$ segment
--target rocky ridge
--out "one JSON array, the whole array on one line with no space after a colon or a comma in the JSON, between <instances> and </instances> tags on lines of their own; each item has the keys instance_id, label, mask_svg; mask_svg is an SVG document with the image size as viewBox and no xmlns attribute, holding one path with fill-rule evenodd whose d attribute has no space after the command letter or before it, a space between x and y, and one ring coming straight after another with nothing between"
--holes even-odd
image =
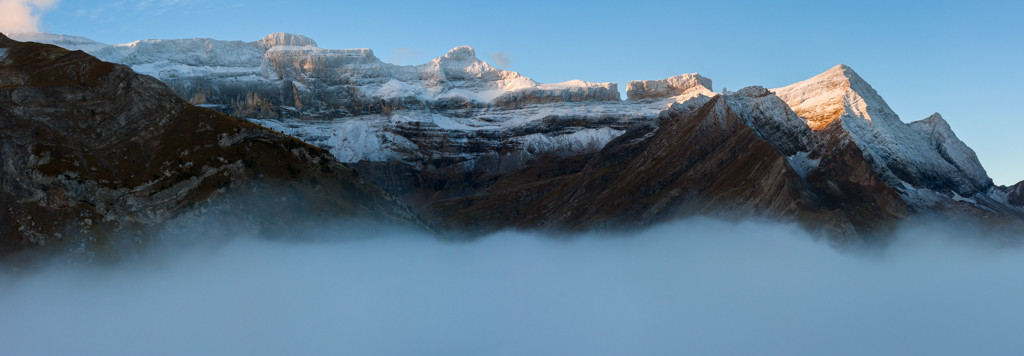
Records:
<instances>
[{"instance_id":1,"label":"rocky ridge","mask_svg":"<svg viewBox=\"0 0 1024 356\"><path fill-rule=\"evenodd\" d=\"M821 130L837 122L849 133L856 144L874 163L874 167L887 183L916 205L935 205L941 198L931 193L943 194L951 191L963 196L971 196L990 191L994 186L974 152L956 137L942 117L937 114L923 120L909 124L904 124L873 88L848 66L839 65L819 75L792 85L772 90L799 115L807 120L808 126L814 130Z\"/></svg>"},{"instance_id":2,"label":"rocky ridge","mask_svg":"<svg viewBox=\"0 0 1024 356\"><path fill-rule=\"evenodd\" d=\"M439 225L455 230L486 230L511 226L574 229L602 226L644 224L681 216L719 212L732 216L755 216L794 221L847 242L880 235L904 218L917 215L967 216L1017 226L1024 220L1021 208L1013 203L1020 189L994 186L975 156L939 115L905 125L871 86L849 67L842 64L810 79L781 88L748 87L733 93L713 93L710 80L696 74L627 83L627 100L619 100L615 84L576 81L543 85L517 73L498 69L478 59L470 47L458 47L424 65L398 66L381 62L368 49L332 50L318 48L313 40L297 35L275 34L254 42L232 42L204 39L143 41L111 46L61 38L65 42L158 78L191 102L241 117L323 148Z\"/></svg>"}]
</instances>

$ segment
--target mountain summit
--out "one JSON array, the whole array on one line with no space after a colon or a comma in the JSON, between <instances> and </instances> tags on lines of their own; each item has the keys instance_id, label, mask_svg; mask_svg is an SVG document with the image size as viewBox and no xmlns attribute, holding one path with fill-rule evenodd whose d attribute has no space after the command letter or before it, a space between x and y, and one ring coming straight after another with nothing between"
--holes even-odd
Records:
<instances>
[{"instance_id":1,"label":"mountain summit","mask_svg":"<svg viewBox=\"0 0 1024 356\"><path fill-rule=\"evenodd\" d=\"M892 111L871 86L865 81L850 67L844 64L840 64L809 79L784 87L771 90L787 103L799 115L807 120L810 127L815 130L822 130L846 113L874 124L879 119L878 124L892 124L895 117Z\"/></svg>"},{"instance_id":2,"label":"mountain summit","mask_svg":"<svg viewBox=\"0 0 1024 356\"><path fill-rule=\"evenodd\" d=\"M848 66L841 64L811 78L773 91L799 115L805 119L811 129L819 131L837 124L869 158L885 182L898 191L914 205L930 205L940 198L931 193L955 192L962 196L969 196L989 190L993 185L973 151L957 138L940 117L927 119L925 123L908 125L903 122L873 88ZM943 131L936 134L929 126L938 127Z\"/></svg>"}]
</instances>

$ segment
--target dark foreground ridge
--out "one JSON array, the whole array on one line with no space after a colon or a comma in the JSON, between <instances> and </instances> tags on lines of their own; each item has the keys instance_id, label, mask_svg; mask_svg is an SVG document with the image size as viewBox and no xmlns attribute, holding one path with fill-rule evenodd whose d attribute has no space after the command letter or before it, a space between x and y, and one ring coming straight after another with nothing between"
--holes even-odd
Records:
<instances>
[{"instance_id":1,"label":"dark foreground ridge","mask_svg":"<svg viewBox=\"0 0 1024 356\"><path fill-rule=\"evenodd\" d=\"M85 53L37 43L19 42L0 36L0 171L0 257L25 250L64 251L94 254L115 253L112 246L124 240L145 244L148 236L189 211L215 207L255 230L280 229L309 220L359 218L410 223L417 221L411 212L398 200L335 159L322 149L251 123L187 104L157 79L137 74L125 66L103 62Z\"/></svg>"}]
</instances>

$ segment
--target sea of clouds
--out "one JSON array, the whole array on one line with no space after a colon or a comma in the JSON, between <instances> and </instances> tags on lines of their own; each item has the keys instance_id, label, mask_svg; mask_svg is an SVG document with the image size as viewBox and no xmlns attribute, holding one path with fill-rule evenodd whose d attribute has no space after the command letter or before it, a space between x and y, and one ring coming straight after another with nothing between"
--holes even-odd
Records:
<instances>
[{"instance_id":1,"label":"sea of clouds","mask_svg":"<svg viewBox=\"0 0 1024 356\"><path fill-rule=\"evenodd\" d=\"M661 225L627 236L610 233L549 237L533 233L501 232L470 242L445 242L423 233L368 229L325 229L312 239L293 240L241 237L183 248L160 248L116 264L60 265L0 275L0 355L190 355L211 354L280 355L284 354L417 355L727 355L1024 354L1024 249L990 242L968 230L930 223L902 229L896 241L884 248L852 251L834 248L789 225L759 222L731 223L702 218Z\"/></svg>"}]
</instances>

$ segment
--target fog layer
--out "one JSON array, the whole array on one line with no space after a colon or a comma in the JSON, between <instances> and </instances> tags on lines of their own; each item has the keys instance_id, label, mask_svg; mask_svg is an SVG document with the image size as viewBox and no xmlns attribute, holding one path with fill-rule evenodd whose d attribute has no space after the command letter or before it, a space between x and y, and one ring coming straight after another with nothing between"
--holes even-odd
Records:
<instances>
[{"instance_id":1,"label":"fog layer","mask_svg":"<svg viewBox=\"0 0 1024 356\"><path fill-rule=\"evenodd\" d=\"M869 354L1019 354L1024 353L1024 306L1024 250L972 242L979 237L941 225L905 229L893 245L875 254L841 252L791 226L761 223L734 224L700 219L659 226L630 236L592 234L556 239L516 232L498 233L471 243L446 243L424 235L341 230L328 232L312 243L239 237L224 244L159 253L111 267L59 266L17 275L0 275L0 355L128 354L146 355L419 354L528 355L756 354L862 355ZM338 235L346 241L324 242Z\"/></svg>"}]
</instances>

